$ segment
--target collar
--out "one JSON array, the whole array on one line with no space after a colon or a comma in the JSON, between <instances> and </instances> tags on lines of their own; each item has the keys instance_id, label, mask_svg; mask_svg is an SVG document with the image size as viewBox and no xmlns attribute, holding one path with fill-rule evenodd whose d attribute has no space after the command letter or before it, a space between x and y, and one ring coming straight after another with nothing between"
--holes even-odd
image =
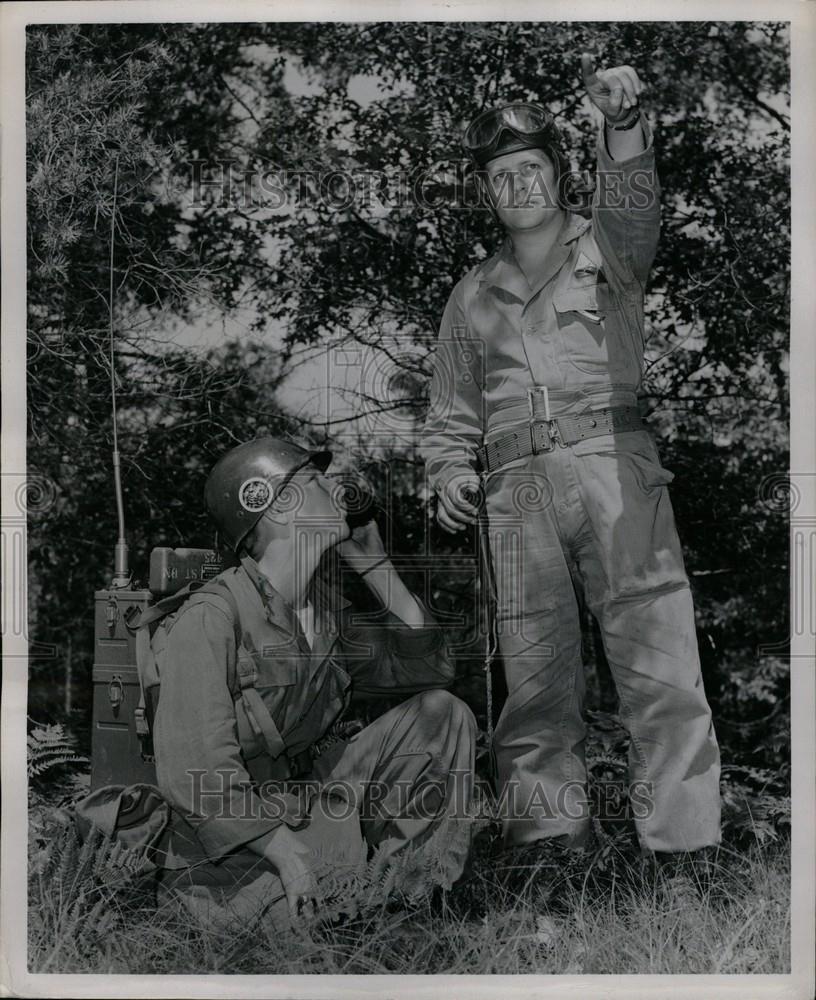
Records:
<instances>
[{"instance_id":1,"label":"collar","mask_svg":"<svg viewBox=\"0 0 816 1000\"><path fill-rule=\"evenodd\" d=\"M515 258L510 237L506 236L498 251L485 261L478 269L477 276L480 283L488 283L509 291L513 289L518 277L520 270ZM574 213L568 213L556 239L554 248L559 245L567 246L586 232L592 221ZM557 256L564 255L562 250Z\"/></svg>"},{"instance_id":2,"label":"collar","mask_svg":"<svg viewBox=\"0 0 816 1000\"><path fill-rule=\"evenodd\" d=\"M567 244L575 240L588 230L591 224L591 220L583 217L574 213L569 213L567 220L560 236L562 243Z\"/></svg>"},{"instance_id":3,"label":"collar","mask_svg":"<svg viewBox=\"0 0 816 1000\"><path fill-rule=\"evenodd\" d=\"M248 555L243 555L241 559L241 564L258 592L263 603L267 618L271 623L283 626L290 626L295 609L275 588L259 568L257 562ZM339 589L331 585L324 577L324 573L318 568L313 577L309 587L310 594L315 610L324 613L337 613L350 606L351 602L343 597Z\"/></svg>"},{"instance_id":4,"label":"collar","mask_svg":"<svg viewBox=\"0 0 816 1000\"><path fill-rule=\"evenodd\" d=\"M259 595L268 621L291 632L296 631L293 627L293 608L273 586L267 577L260 571L257 563L249 555L242 555L241 564L246 573Z\"/></svg>"}]
</instances>

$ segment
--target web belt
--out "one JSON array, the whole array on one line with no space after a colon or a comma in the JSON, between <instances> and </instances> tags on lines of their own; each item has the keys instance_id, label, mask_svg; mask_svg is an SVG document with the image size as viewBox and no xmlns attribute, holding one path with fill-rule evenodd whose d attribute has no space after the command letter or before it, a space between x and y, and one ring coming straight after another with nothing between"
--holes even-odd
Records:
<instances>
[{"instance_id":1,"label":"web belt","mask_svg":"<svg viewBox=\"0 0 816 1000\"><path fill-rule=\"evenodd\" d=\"M528 423L521 424L492 442L478 449L476 455L480 471L489 473L514 460L524 457L552 451L557 446L568 447L581 441L609 434L644 429L645 425L636 406L619 406L586 411L579 414L566 414L550 419L531 419Z\"/></svg>"}]
</instances>

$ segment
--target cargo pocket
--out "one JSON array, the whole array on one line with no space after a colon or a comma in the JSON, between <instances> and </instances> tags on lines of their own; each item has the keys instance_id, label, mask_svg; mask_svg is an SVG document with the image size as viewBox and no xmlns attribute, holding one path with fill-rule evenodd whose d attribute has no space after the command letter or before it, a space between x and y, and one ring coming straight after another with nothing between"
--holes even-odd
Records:
<instances>
[{"instance_id":1,"label":"cargo pocket","mask_svg":"<svg viewBox=\"0 0 816 1000\"><path fill-rule=\"evenodd\" d=\"M672 482L675 477L673 473L662 466L657 458L635 452L631 452L626 455L633 465L636 482L644 493L650 493Z\"/></svg>"},{"instance_id":2,"label":"cargo pocket","mask_svg":"<svg viewBox=\"0 0 816 1000\"><path fill-rule=\"evenodd\" d=\"M666 589L676 589L687 584L679 542L676 532L668 484L674 475L661 465L657 448L646 431L627 433L626 447L581 456L582 493L597 546L598 573L591 573L587 584L589 605L648 595Z\"/></svg>"}]
</instances>

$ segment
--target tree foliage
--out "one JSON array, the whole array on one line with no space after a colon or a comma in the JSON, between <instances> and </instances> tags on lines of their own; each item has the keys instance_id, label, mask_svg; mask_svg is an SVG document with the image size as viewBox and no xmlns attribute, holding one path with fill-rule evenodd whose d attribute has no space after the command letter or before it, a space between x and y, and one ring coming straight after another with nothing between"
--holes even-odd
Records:
<instances>
[{"instance_id":1,"label":"tree foliage","mask_svg":"<svg viewBox=\"0 0 816 1000\"><path fill-rule=\"evenodd\" d=\"M788 677L783 660L759 656L758 646L782 643L787 633L787 513L771 483L787 466L787 392L789 213L788 37L782 23L612 22L608 23L329 23L36 26L29 30L27 58L28 136L30 469L57 484L54 507L30 518L31 596L36 638L59 645L60 659L35 663L32 701L53 711L53 688L68 656L90 671L93 590L105 582L116 525L108 465L111 447L109 334L111 266L123 474L136 565L144 565L150 545L209 542L199 497L207 468L223 448L266 429L314 433L397 472L399 540L424 544L425 524L415 453L353 440L354 425L308 427L284 412L277 389L308 352L346 343L392 350L409 411L421 417L429 349L451 286L471 263L492 251L500 237L488 212L473 203L457 144L463 125L479 108L502 98L544 101L558 113L576 170L592 167L596 125L580 86L579 53L589 47L602 65L631 63L648 86L644 101L655 131L663 198L662 239L649 289L646 397L666 464L677 473L672 495L694 589L706 680L728 744L748 756L772 730L732 728L764 718L768 698L783 705ZM204 353L167 345L175 324L194 325L241 314L248 334ZM446 611L472 613L472 594L436 576L436 596ZM762 752L776 765L785 758L785 712L773 716L773 745ZM453 556L471 544L433 538L435 551Z\"/></svg>"}]
</instances>

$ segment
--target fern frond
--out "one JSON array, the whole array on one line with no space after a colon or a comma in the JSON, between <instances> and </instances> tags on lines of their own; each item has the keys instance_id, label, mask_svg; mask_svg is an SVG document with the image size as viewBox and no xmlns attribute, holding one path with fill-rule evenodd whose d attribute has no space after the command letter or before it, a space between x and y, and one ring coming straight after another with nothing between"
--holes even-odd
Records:
<instances>
[{"instance_id":1,"label":"fern frond","mask_svg":"<svg viewBox=\"0 0 816 1000\"><path fill-rule=\"evenodd\" d=\"M51 767L64 763L87 763L87 758L74 753L61 753L57 752L49 755L44 759L42 758L36 761L29 761L28 772L30 777L37 777L41 775Z\"/></svg>"},{"instance_id":2,"label":"fern frond","mask_svg":"<svg viewBox=\"0 0 816 1000\"><path fill-rule=\"evenodd\" d=\"M27 737L28 763L28 779L39 777L50 768L67 763L88 763L88 758L76 752L76 740L66 732L61 724L54 724L43 727L37 726L30 731Z\"/></svg>"}]
</instances>

